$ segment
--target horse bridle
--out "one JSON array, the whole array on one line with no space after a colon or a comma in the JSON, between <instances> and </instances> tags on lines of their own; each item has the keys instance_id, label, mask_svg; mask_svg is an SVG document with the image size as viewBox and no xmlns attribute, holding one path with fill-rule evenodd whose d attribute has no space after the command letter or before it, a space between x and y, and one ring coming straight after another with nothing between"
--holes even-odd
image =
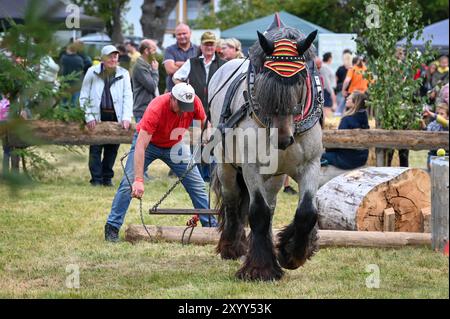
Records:
<instances>
[{"instance_id":1,"label":"horse bridle","mask_svg":"<svg viewBox=\"0 0 450 319\"><path fill-rule=\"evenodd\" d=\"M321 117L323 108L323 91L319 72L312 58L310 61L306 62L305 67L297 72L295 73L305 70L307 74L306 77L306 83L308 87L307 92L308 97L305 103L298 104L292 107L293 110L295 135L302 134L314 126ZM258 115L259 107L257 102L255 102L254 88L255 78L257 74L253 65L250 61L247 73L247 90L249 93L247 98L244 93L244 98L249 105L248 110L250 115L259 127L264 128L270 127L270 123L264 120L261 120ZM295 61L305 61L304 56L300 57L288 57ZM273 56L266 57L266 61L273 61ZM281 59L278 55L274 60Z\"/></svg>"}]
</instances>

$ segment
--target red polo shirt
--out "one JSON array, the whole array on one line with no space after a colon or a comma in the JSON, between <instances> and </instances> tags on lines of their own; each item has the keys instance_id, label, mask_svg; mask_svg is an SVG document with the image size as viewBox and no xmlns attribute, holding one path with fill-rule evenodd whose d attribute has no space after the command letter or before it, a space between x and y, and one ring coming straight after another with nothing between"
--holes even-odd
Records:
<instances>
[{"instance_id":1,"label":"red polo shirt","mask_svg":"<svg viewBox=\"0 0 450 319\"><path fill-rule=\"evenodd\" d=\"M204 121L206 116L201 100L196 95L194 101L194 112L184 112L180 115L172 111L170 107L170 103L171 93L167 93L157 97L151 101L137 127L138 132L142 129L152 135L151 143L159 147L169 148L176 144L182 140L182 134L175 136L174 139L170 139L173 130L177 129L176 133L180 133L180 127L183 134L190 126L193 120L194 119Z\"/></svg>"}]
</instances>

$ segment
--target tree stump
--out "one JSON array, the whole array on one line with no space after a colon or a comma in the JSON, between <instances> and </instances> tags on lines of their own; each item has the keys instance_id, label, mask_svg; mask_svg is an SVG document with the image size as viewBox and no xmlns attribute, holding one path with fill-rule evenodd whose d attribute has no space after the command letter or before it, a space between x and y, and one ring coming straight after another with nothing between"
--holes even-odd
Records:
<instances>
[{"instance_id":1,"label":"tree stump","mask_svg":"<svg viewBox=\"0 0 450 319\"><path fill-rule=\"evenodd\" d=\"M432 186L431 221L432 243L432 248L436 250L443 251L445 246L448 242L449 230L449 157L433 157L431 160L431 178Z\"/></svg>"},{"instance_id":2,"label":"tree stump","mask_svg":"<svg viewBox=\"0 0 450 319\"><path fill-rule=\"evenodd\" d=\"M391 208L395 211L395 218L393 230L397 232L423 232L422 208L430 206L431 201L430 180L429 174L420 169L399 167L366 167L349 172L336 177L320 188L317 193L317 199L319 214L319 228L324 229L370 231L384 231L385 210ZM392 215L387 222L392 223ZM387 228L392 230L392 224Z\"/></svg>"},{"instance_id":3,"label":"tree stump","mask_svg":"<svg viewBox=\"0 0 450 319\"><path fill-rule=\"evenodd\" d=\"M349 172L353 170L349 170L341 169L335 166L331 165L327 165L320 168L319 185L319 187L321 187L332 179L338 176Z\"/></svg>"}]
</instances>

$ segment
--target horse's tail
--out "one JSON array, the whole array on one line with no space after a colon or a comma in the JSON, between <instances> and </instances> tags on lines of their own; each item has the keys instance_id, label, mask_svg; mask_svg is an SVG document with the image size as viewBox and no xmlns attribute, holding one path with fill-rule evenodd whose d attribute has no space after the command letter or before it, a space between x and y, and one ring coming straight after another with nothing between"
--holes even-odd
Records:
<instances>
[{"instance_id":1,"label":"horse's tail","mask_svg":"<svg viewBox=\"0 0 450 319\"><path fill-rule=\"evenodd\" d=\"M225 223L225 207L221 191L221 184L218 176L217 171L218 166L216 165L213 171L212 175L211 188L214 193L216 198L216 202L214 208L218 213L219 230L223 231ZM246 216L249 209L249 203L250 199L247 187L243 178L242 173L237 173L237 182L241 191L241 195L239 207L241 216ZM247 219L248 218L244 217L244 223L247 224Z\"/></svg>"},{"instance_id":2,"label":"horse's tail","mask_svg":"<svg viewBox=\"0 0 450 319\"><path fill-rule=\"evenodd\" d=\"M215 211L216 209L218 213L219 231L223 231L225 221L224 220L224 210L225 208L223 203L223 199L221 191L221 185L220 180L217 173L218 165L215 165L215 166L212 173L211 188L215 194L216 200L215 207L214 205Z\"/></svg>"}]
</instances>

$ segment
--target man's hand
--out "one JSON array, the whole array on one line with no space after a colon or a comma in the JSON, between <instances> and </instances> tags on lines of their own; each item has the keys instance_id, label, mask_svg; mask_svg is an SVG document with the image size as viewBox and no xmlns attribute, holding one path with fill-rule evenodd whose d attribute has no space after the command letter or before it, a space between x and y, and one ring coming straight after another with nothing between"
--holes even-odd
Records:
<instances>
[{"instance_id":1,"label":"man's hand","mask_svg":"<svg viewBox=\"0 0 450 319\"><path fill-rule=\"evenodd\" d=\"M144 192L144 185L143 181L137 180L135 180L132 186L132 197L140 199L143 196Z\"/></svg>"},{"instance_id":2,"label":"man's hand","mask_svg":"<svg viewBox=\"0 0 450 319\"><path fill-rule=\"evenodd\" d=\"M124 129L128 131L130 127L130 122L126 120L124 120L123 122L122 120L122 125Z\"/></svg>"},{"instance_id":3,"label":"man's hand","mask_svg":"<svg viewBox=\"0 0 450 319\"><path fill-rule=\"evenodd\" d=\"M158 61L154 60L151 62L151 68L155 71L157 71L159 67L159 65Z\"/></svg>"},{"instance_id":4,"label":"man's hand","mask_svg":"<svg viewBox=\"0 0 450 319\"><path fill-rule=\"evenodd\" d=\"M91 130L93 130L95 128L96 124L96 120L93 120L87 123L87 127Z\"/></svg>"}]
</instances>

